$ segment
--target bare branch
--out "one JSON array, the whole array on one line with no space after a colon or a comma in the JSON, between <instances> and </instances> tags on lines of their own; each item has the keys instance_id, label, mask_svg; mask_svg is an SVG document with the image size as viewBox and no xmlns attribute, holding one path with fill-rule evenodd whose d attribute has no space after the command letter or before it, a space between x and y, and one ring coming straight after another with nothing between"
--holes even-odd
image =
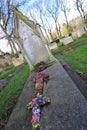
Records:
<instances>
[{"instance_id":1,"label":"bare branch","mask_svg":"<svg viewBox=\"0 0 87 130\"><path fill-rule=\"evenodd\" d=\"M84 8L86 4L86 2L82 0L75 0L75 4L79 13L81 17L84 29L86 32L86 27L87 29L85 22L86 18L85 13L85 8Z\"/></svg>"},{"instance_id":2,"label":"bare branch","mask_svg":"<svg viewBox=\"0 0 87 130\"><path fill-rule=\"evenodd\" d=\"M14 34L13 35L14 23L13 18L13 14L11 6L14 4L16 7L20 7L22 4L23 6L26 1L24 0L21 2L17 2L16 0L12 1L14 0L10 1L12 0L1 0L0 3L0 26L3 32L4 32L7 39L11 48L11 49L14 54L14 50L12 45L13 43L12 44L12 39L11 39ZM2 38L4 38L3 36Z\"/></svg>"}]
</instances>

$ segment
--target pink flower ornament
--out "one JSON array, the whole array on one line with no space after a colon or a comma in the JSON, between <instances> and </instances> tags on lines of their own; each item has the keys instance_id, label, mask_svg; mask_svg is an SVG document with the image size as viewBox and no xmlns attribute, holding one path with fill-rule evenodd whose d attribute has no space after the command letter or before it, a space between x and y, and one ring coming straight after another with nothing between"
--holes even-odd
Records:
<instances>
[{"instance_id":1,"label":"pink flower ornament","mask_svg":"<svg viewBox=\"0 0 87 130\"><path fill-rule=\"evenodd\" d=\"M38 121L38 117L37 114L33 114L32 117L31 123L34 123Z\"/></svg>"},{"instance_id":2,"label":"pink flower ornament","mask_svg":"<svg viewBox=\"0 0 87 130\"><path fill-rule=\"evenodd\" d=\"M37 100L37 98L33 98L35 99L32 99L32 104L35 105Z\"/></svg>"}]
</instances>

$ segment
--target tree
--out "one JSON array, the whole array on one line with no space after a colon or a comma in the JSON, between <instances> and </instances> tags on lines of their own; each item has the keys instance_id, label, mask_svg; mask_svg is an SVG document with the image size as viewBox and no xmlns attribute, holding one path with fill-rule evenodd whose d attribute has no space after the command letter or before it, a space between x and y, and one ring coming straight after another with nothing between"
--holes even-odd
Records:
<instances>
[{"instance_id":1,"label":"tree","mask_svg":"<svg viewBox=\"0 0 87 130\"><path fill-rule=\"evenodd\" d=\"M66 0L60 0L60 8L63 13L65 17L65 22L66 20L68 35L70 33L69 26L68 18L68 14L70 10L70 9L67 5L68 1Z\"/></svg>"},{"instance_id":2,"label":"tree","mask_svg":"<svg viewBox=\"0 0 87 130\"><path fill-rule=\"evenodd\" d=\"M14 6L19 7L25 3L25 1L17 2L16 1L16 0L15 1L11 0L1 0L0 3L0 27L4 33L5 34L5 38L7 39L11 49L11 52L14 56L15 51L16 53L17 51L14 40L14 33L13 35L14 23L13 18L12 5L16 5Z\"/></svg>"},{"instance_id":3,"label":"tree","mask_svg":"<svg viewBox=\"0 0 87 130\"><path fill-rule=\"evenodd\" d=\"M86 21L85 8L87 5L87 4L86 0L76 0L75 3L77 9L79 13L82 20L83 26L85 31L86 31L86 27L87 28L85 23Z\"/></svg>"},{"instance_id":4,"label":"tree","mask_svg":"<svg viewBox=\"0 0 87 130\"><path fill-rule=\"evenodd\" d=\"M83 26L82 24L81 17L79 16L75 17L77 18L73 18L70 22L71 27L72 26L73 31L76 31Z\"/></svg>"},{"instance_id":5,"label":"tree","mask_svg":"<svg viewBox=\"0 0 87 130\"><path fill-rule=\"evenodd\" d=\"M47 9L49 17L50 15L54 21L57 34L59 39L61 38L61 34L60 25L58 19L59 13L60 1L56 0L55 0L52 6Z\"/></svg>"},{"instance_id":6,"label":"tree","mask_svg":"<svg viewBox=\"0 0 87 130\"><path fill-rule=\"evenodd\" d=\"M43 34L44 35L44 39L46 37L46 39L48 39L48 41L50 41L49 35L47 30L47 25L46 22L48 22L46 18L42 8L41 6L39 6L39 4L36 2L33 8L33 7L29 10L29 12L28 12L28 16L31 20L33 20L35 23L38 23L41 26L42 32L44 31L45 35ZM45 21L46 21L46 22ZM46 35L46 36L45 36Z\"/></svg>"},{"instance_id":7,"label":"tree","mask_svg":"<svg viewBox=\"0 0 87 130\"><path fill-rule=\"evenodd\" d=\"M49 17L49 20L46 14L46 13L45 11L44 18L45 22L45 26L47 30L48 34L50 38L50 41L53 41L54 40L52 32L52 28L50 24L50 20L51 21Z\"/></svg>"}]
</instances>

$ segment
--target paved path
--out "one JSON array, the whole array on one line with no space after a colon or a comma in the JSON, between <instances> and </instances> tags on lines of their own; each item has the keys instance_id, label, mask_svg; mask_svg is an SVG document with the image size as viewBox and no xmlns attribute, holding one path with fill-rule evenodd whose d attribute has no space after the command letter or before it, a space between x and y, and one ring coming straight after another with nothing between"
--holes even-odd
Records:
<instances>
[{"instance_id":1,"label":"paved path","mask_svg":"<svg viewBox=\"0 0 87 130\"><path fill-rule=\"evenodd\" d=\"M41 114L41 125L40 130L87 130L87 101L83 96L79 90L73 82L69 76L58 61L51 66L44 70L50 74L50 79L46 87L46 96L50 97L51 99L51 104L43 107ZM31 127L30 121L31 119L31 111L29 110L27 110L26 104L34 97L35 93L34 86L31 81L31 76L32 78L33 73L29 76L28 85L25 85L25 86L14 109L7 124L5 128L5 130L32 130Z\"/></svg>"}]
</instances>

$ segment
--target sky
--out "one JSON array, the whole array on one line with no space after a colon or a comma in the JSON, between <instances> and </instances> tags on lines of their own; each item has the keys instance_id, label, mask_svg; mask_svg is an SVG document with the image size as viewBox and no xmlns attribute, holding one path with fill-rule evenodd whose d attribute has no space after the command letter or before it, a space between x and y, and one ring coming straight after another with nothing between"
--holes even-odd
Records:
<instances>
[{"instance_id":1,"label":"sky","mask_svg":"<svg viewBox=\"0 0 87 130\"><path fill-rule=\"evenodd\" d=\"M29 11L32 7L34 12L35 7L34 9L35 6L35 3L38 2L39 6L42 6L44 12L48 6L52 7L54 5L55 1L56 0L25 0L28 2L26 3L22 6L21 5L19 9L24 15L28 15L29 13ZM79 14L74 5L73 0L67 0L68 1L67 6L72 8L69 12L68 17L68 21L69 21L73 18L74 18L79 15ZM0 49L4 51L5 52L9 52L10 50L10 48L7 43L7 40L0 40L1 45L0 43ZM60 13L59 14L59 23L62 24L65 22L64 16L62 12ZM50 25L53 26L53 21L51 18L50 23ZM14 0L17 2L21 2L23 0ZM2 34L0 30L0 38ZM87 0L83 0L86 1L87 4ZM65 1L66 1L66 0L62 0ZM49 15L48 18L49 20ZM39 19L38 20L40 23Z\"/></svg>"},{"instance_id":2,"label":"sky","mask_svg":"<svg viewBox=\"0 0 87 130\"><path fill-rule=\"evenodd\" d=\"M28 8L32 6L37 0L26 0L28 1L24 4L25 5L19 8L21 12L25 15L27 14ZM19 1L21 0L17 0ZM42 1L43 1L44 0L42 0Z\"/></svg>"},{"instance_id":3,"label":"sky","mask_svg":"<svg viewBox=\"0 0 87 130\"><path fill-rule=\"evenodd\" d=\"M68 14L68 21L72 20L71 19L76 17L80 15L79 14L75 7L74 8L74 4L73 0L69 1L71 0L67 0L67 5L67 7L71 7L71 8ZM30 5L36 4L34 3L38 1L42 1L42 6L43 4L42 9L43 7L43 13L47 8L51 7L52 9L52 6L56 7L54 6L55 0L50 0L50 4L49 5L49 0L34 0L36 1L33 0L33 3ZM60 25L63 25L61 24L66 23L64 15L62 11L59 11L58 22L59 20ZM52 25L54 25L54 21L48 14L47 18L48 16L48 20L49 22L51 28L52 26L52 30L55 30L55 26ZM29 13L30 11L31 10L28 10L27 15L29 17L30 17ZM39 23L40 25L41 23L41 22L39 18L37 18ZM33 12L34 12L35 8L33 7L31 11ZM66 1L66 0L64 0L62 1ZM41 2L37 2L39 3Z\"/></svg>"}]
</instances>

